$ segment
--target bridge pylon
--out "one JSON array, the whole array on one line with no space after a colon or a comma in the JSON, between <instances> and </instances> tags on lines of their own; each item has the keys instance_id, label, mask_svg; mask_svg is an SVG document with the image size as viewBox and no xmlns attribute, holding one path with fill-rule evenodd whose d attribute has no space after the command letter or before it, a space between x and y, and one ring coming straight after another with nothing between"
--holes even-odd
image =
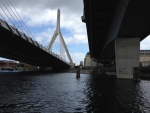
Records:
<instances>
[{"instance_id":1,"label":"bridge pylon","mask_svg":"<svg viewBox=\"0 0 150 113\"><path fill-rule=\"evenodd\" d=\"M60 9L58 9L57 14L57 24L56 29L53 36L52 37L52 38L48 46L48 50L50 50L51 49L53 44L57 37L58 36L60 36L60 39L62 43L64 48L65 48L65 50L70 62L71 67L72 69L74 65L71 57L68 50L62 35L60 28Z\"/></svg>"}]
</instances>

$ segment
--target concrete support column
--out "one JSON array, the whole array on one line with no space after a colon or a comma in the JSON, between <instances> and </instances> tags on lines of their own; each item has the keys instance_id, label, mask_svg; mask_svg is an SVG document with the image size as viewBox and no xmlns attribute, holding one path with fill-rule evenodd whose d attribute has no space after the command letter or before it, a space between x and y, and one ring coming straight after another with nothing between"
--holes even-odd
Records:
<instances>
[{"instance_id":1,"label":"concrete support column","mask_svg":"<svg viewBox=\"0 0 150 113\"><path fill-rule=\"evenodd\" d=\"M117 78L128 79L134 79L135 77L133 76L134 72L135 67L136 68L139 68L139 64L140 50L140 38L117 38L115 42L115 47L116 63L116 70Z\"/></svg>"}]
</instances>

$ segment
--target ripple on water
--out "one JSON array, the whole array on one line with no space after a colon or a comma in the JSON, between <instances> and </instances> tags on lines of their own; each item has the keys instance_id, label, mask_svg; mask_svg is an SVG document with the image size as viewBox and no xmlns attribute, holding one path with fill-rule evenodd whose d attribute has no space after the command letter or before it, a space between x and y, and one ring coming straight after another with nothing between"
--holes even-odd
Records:
<instances>
[{"instance_id":1,"label":"ripple on water","mask_svg":"<svg viewBox=\"0 0 150 113\"><path fill-rule=\"evenodd\" d=\"M81 77L78 79L76 79L76 74L72 73L60 73L58 74L46 74L24 75L8 75L10 74L4 75L0 75L0 112L13 112L17 113L24 112L22 113L31 112L51 113L64 112L79 113L86 112L93 113L97 112L108 113L150 113L150 81L146 81L140 80L142 81L138 83L128 80L123 80L107 79L103 77L94 75L85 74L81 74Z\"/></svg>"}]
</instances>

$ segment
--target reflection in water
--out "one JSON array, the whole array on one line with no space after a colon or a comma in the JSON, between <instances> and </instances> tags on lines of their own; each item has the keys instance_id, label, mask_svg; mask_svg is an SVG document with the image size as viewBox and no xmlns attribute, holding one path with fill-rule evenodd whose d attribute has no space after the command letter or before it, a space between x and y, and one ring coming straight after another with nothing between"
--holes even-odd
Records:
<instances>
[{"instance_id":1,"label":"reflection in water","mask_svg":"<svg viewBox=\"0 0 150 113\"><path fill-rule=\"evenodd\" d=\"M70 73L60 73L58 74L41 74L29 75L14 74L0 75L0 112L25 112L23 113L30 112L55 113L60 112L71 112L73 113L78 112L82 113L83 112L96 113L94 112L109 113L150 113L150 81L143 81L136 83L130 80L122 80L110 79L106 78L96 75L81 74L81 77L77 79L76 74Z\"/></svg>"},{"instance_id":2,"label":"reflection in water","mask_svg":"<svg viewBox=\"0 0 150 113\"><path fill-rule=\"evenodd\" d=\"M137 85L137 95L136 93L137 97L136 99L137 101L137 105L140 110L144 113L150 113L150 81L141 81L141 83Z\"/></svg>"}]
</instances>

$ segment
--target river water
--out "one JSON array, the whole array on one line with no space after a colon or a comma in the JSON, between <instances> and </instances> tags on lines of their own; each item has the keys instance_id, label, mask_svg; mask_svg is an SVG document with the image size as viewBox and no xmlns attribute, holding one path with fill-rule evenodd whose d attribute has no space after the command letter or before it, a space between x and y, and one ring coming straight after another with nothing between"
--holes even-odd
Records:
<instances>
[{"instance_id":1,"label":"river water","mask_svg":"<svg viewBox=\"0 0 150 113\"><path fill-rule=\"evenodd\" d=\"M78 80L75 73L40 74L19 74L16 73L12 74L0 74L0 113L36 113L34 112L41 113L150 113L150 81L143 80L137 83L130 80L123 80L104 78L100 76L96 75L85 74L81 74L81 76Z\"/></svg>"}]
</instances>

